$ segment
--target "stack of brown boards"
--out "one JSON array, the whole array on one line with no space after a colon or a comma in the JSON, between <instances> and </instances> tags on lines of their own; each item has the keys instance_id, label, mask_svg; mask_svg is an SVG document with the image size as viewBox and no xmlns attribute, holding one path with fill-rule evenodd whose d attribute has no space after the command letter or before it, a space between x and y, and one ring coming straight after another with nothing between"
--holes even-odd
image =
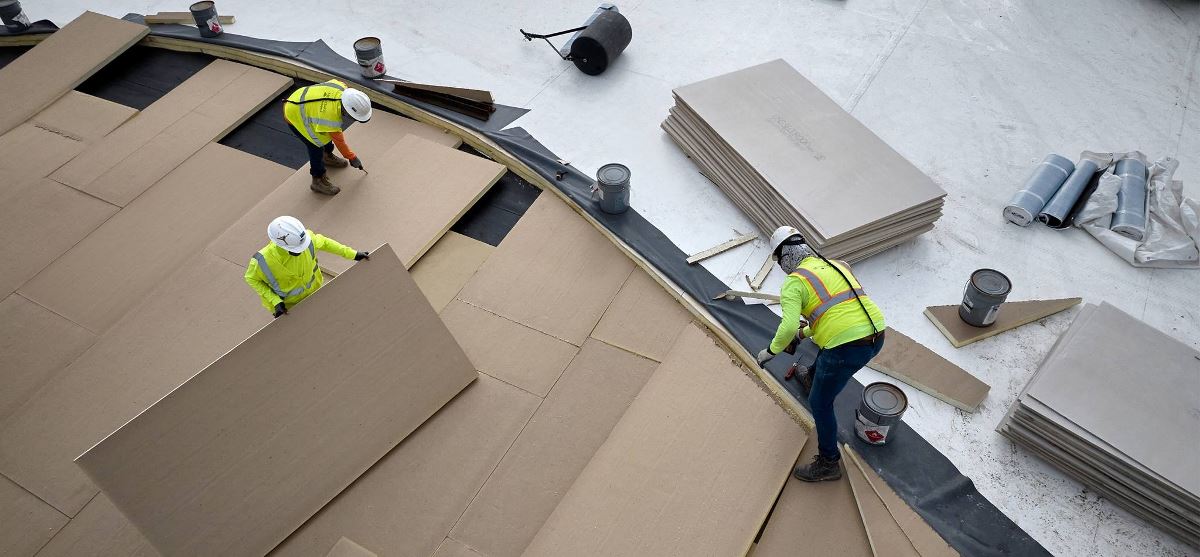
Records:
<instances>
[{"instance_id":1,"label":"stack of brown boards","mask_svg":"<svg viewBox=\"0 0 1200 557\"><path fill-rule=\"evenodd\" d=\"M1194 547L1200 548L1200 477L1196 473L1200 450L1192 435L1200 426L1200 352L1106 303L1085 305L1069 328L1054 345L997 430L1113 502Z\"/></svg>"},{"instance_id":2,"label":"stack of brown boards","mask_svg":"<svg viewBox=\"0 0 1200 557\"><path fill-rule=\"evenodd\" d=\"M676 104L661 127L699 165L703 173L728 195L766 234L783 225L796 226L813 246L829 256L856 262L930 230L941 213L944 191L783 60L776 60L674 89Z\"/></svg>"},{"instance_id":3,"label":"stack of brown boards","mask_svg":"<svg viewBox=\"0 0 1200 557\"><path fill-rule=\"evenodd\" d=\"M696 326L689 325L526 549L524 556L653 555L740 555L749 550L806 438L804 431L755 384L712 339Z\"/></svg>"},{"instance_id":4,"label":"stack of brown boards","mask_svg":"<svg viewBox=\"0 0 1200 557\"><path fill-rule=\"evenodd\" d=\"M127 204L210 142L219 140L293 84L291 79L268 71L224 60L216 60L153 103L139 114L50 175L54 180L120 206ZM201 177L214 181L222 180L220 167L211 167L201 173Z\"/></svg>"},{"instance_id":5,"label":"stack of brown boards","mask_svg":"<svg viewBox=\"0 0 1200 557\"><path fill-rule=\"evenodd\" d=\"M391 249L385 245L371 258L339 276L280 319L267 326L80 456L76 462L131 521L164 554L262 555L268 552L470 383L477 374Z\"/></svg>"},{"instance_id":6,"label":"stack of brown boards","mask_svg":"<svg viewBox=\"0 0 1200 557\"><path fill-rule=\"evenodd\" d=\"M50 35L34 47L0 70L0 97L5 98L5 108L0 114L0 133L6 133L22 123L74 88L149 33L149 27L89 12L85 12L66 26Z\"/></svg>"},{"instance_id":7,"label":"stack of brown boards","mask_svg":"<svg viewBox=\"0 0 1200 557\"><path fill-rule=\"evenodd\" d=\"M860 483L853 488L857 500L860 487L865 487L863 496L872 502L876 498L882 503L887 512L916 552L923 557L957 557L958 553L888 486L879 474L866 463L857 452L847 446L843 452L843 466L851 476L852 481L865 480L865 485Z\"/></svg>"},{"instance_id":8,"label":"stack of brown boards","mask_svg":"<svg viewBox=\"0 0 1200 557\"><path fill-rule=\"evenodd\" d=\"M916 341L892 328L887 328L884 349L866 365L871 368L900 380L952 405L969 412L976 411L989 392L990 386Z\"/></svg>"},{"instance_id":9,"label":"stack of brown boards","mask_svg":"<svg viewBox=\"0 0 1200 557\"><path fill-rule=\"evenodd\" d=\"M495 110L493 98L490 91L418 83L393 79L377 79L376 81L392 83L394 92L398 94L457 112L481 120L486 121Z\"/></svg>"},{"instance_id":10,"label":"stack of brown boards","mask_svg":"<svg viewBox=\"0 0 1200 557\"><path fill-rule=\"evenodd\" d=\"M974 327L964 322L959 316L959 305L930 306L925 309L924 314L956 348L987 338L1063 311L1080 303L1082 298L1004 302L997 311L995 322L987 327Z\"/></svg>"}]
</instances>

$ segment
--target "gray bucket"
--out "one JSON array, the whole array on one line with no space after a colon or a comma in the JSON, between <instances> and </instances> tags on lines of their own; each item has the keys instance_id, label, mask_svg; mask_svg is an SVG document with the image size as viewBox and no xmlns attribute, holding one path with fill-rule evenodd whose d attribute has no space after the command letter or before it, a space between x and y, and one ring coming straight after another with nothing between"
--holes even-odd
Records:
<instances>
[{"instance_id":1,"label":"gray bucket","mask_svg":"<svg viewBox=\"0 0 1200 557\"><path fill-rule=\"evenodd\" d=\"M867 385L864 389L861 403L855 414L855 430L858 437L868 444L877 445L885 445L890 439L889 433L894 426L899 423L907 407L907 397L897 386L884 382L877 382Z\"/></svg>"},{"instance_id":2,"label":"gray bucket","mask_svg":"<svg viewBox=\"0 0 1200 557\"><path fill-rule=\"evenodd\" d=\"M201 36L207 38L211 38L216 37L222 34L223 30L219 22L217 12L215 8L215 3L211 1L203 1L192 4L189 9L192 14L198 28Z\"/></svg>"},{"instance_id":3,"label":"gray bucket","mask_svg":"<svg viewBox=\"0 0 1200 557\"><path fill-rule=\"evenodd\" d=\"M610 214L621 214L629 208L630 186L631 171L625 166L617 163L612 163L602 166L597 173L597 181L600 209Z\"/></svg>"},{"instance_id":4,"label":"gray bucket","mask_svg":"<svg viewBox=\"0 0 1200 557\"><path fill-rule=\"evenodd\" d=\"M959 317L970 326L981 327L993 325L1000 306L1005 300L1011 289L1011 282L1004 274L992 269L979 269L972 274L965 288L962 302L959 308Z\"/></svg>"},{"instance_id":5,"label":"gray bucket","mask_svg":"<svg viewBox=\"0 0 1200 557\"><path fill-rule=\"evenodd\" d=\"M362 76L371 79L384 75L386 72L386 68L383 58L380 39L376 37L365 37L357 40L353 45L356 57Z\"/></svg>"},{"instance_id":6,"label":"gray bucket","mask_svg":"<svg viewBox=\"0 0 1200 557\"><path fill-rule=\"evenodd\" d=\"M21 32L27 30L30 26L30 20L21 7L19 0L0 0L0 20L2 20L7 30L11 32Z\"/></svg>"}]
</instances>

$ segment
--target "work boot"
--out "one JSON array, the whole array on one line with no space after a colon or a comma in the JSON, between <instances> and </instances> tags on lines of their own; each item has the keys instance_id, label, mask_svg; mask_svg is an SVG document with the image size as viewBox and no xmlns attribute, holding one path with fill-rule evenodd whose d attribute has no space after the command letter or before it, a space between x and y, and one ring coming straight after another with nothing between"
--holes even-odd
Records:
<instances>
[{"instance_id":1,"label":"work boot","mask_svg":"<svg viewBox=\"0 0 1200 557\"><path fill-rule=\"evenodd\" d=\"M318 176L313 176L310 189L315 192L326 195L335 195L340 192L340 188L336 186L328 179L327 175Z\"/></svg>"},{"instance_id":2,"label":"work boot","mask_svg":"<svg viewBox=\"0 0 1200 557\"><path fill-rule=\"evenodd\" d=\"M819 454L814 456L812 464L805 466L797 466L793 472L793 476L799 480L809 482L832 481L841 479L842 475L840 464L840 460L830 460Z\"/></svg>"},{"instance_id":3,"label":"work boot","mask_svg":"<svg viewBox=\"0 0 1200 557\"><path fill-rule=\"evenodd\" d=\"M323 161L326 166L337 168L344 168L348 166L348 161L332 153L325 152L323 155Z\"/></svg>"}]
</instances>

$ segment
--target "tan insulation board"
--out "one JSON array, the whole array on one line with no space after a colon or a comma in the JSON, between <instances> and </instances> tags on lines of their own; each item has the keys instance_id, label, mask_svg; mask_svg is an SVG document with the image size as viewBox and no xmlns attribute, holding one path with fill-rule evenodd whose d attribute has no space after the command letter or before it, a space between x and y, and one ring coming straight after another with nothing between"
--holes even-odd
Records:
<instances>
[{"instance_id":1,"label":"tan insulation board","mask_svg":"<svg viewBox=\"0 0 1200 557\"><path fill-rule=\"evenodd\" d=\"M454 300L441 313L442 319L475 366L477 370L542 397L547 394L580 349L573 345L459 300Z\"/></svg>"},{"instance_id":2,"label":"tan insulation board","mask_svg":"<svg viewBox=\"0 0 1200 557\"><path fill-rule=\"evenodd\" d=\"M806 438L804 431L711 339L697 327L689 325L530 544L524 556L651 555L661 556L738 555L747 552L777 497Z\"/></svg>"},{"instance_id":3,"label":"tan insulation board","mask_svg":"<svg viewBox=\"0 0 1200 557\"><path fill-rule=\"evenodd\" d=\"M634 269L607 309L590 336L660 362L675 341L678 335L692 318L678 301L669 294L642 269Z\"/></svg>"},{"instance_id":4,"label":"tan insulation board","mask_svg":"<svg viewBox=\"0 0 1200 557\"><path fill-rule=\"evenodd\" d=\"M193 252L175 273L163 280L143 301L103 335L65 370L55 375L34 397L0 424L0 472L72 517L97 493L97 489L72 460L272 320L269 313L262 308L258 297L242 280L243 269L214 256Z\"/></svg>"},{"instance_id":5,"label":"tan insulation board","mask_svg":"<svg viewBox=\"0 0 1200 557\"><path fill-rule=\"evenodd\" d=\"M291 79L265 70L217 59L160 98L136 116L52 174L52 179L118 205L125 206L211 141L217 141L293 84ZM223 178L220 167L210 167L196 173L206 183L219 181Z\"/></svg>"},{"instance_id":6,"label":"tan insulation board","mask_svg":"<svg viewBox=\"0 0 1200 557\"><path fill-rule=\"evenodd\" d=\"M958 552L953 549L911 508L897 495L878 473L859 457L855 451L851 450L844 453L847 458L844 466L855 466L883 503L893 518L917 551L923 557L958 557Z\"/></svg>"},{"instance_id":7,"label":"tan insulation board","mask_svg":"<svg viewBox=\"0 0 1200 557\"><path fill-rule=\"evenodd\" d=\"M384 245L370 258L333 280L282 319L275 320L76 459L82 469L161 552L166 554L263 555L280 542L477 377L474 369L388 245Z\"/></svg>"},{"instance_id":8,"label":"tan insulation board","mask_svg":"<svg viewBox=\"0 0 1200 557\"><path fill-rule=\"evenodd\" d=\"M179 12L169 11L161 11L154 14L148 14L143 17L146 24L179 24L191 26L196 24L193 14L188 11ZM221 25L225 25L234 24L236 20L234 15L218 15L218 20Z\"/></svg>"},{"instance_id":9,"label":"tan insulation board","mask_svg":"<svg viewBox=\"0 0 1200 557\"><path fill-rule=\"evenodd\" d=\"M976 411L990 390L990 386L916 341L894 329L888 327L883 350L868 363L868 367L900 380L961 409L971 412Z\"/></svg>"},{"instance_id":10,"label":"tan insulation board","mask_svg":"<svg viewBox=\"0 0 1200 557\"><path fill-rule=\"evenodd\" d=\"M0 181L0 196L6 196L32 182L44 177L81 152L88 146L81 139L40 127L35 123L24 123L0 137L0 169L5 179Z\"/></svg>"},{"instance_id":11,"label":"tan insulation board","mask_svg":"<svg viewBox=\"0 0 1200 557\"><path fill-rule=\"evenodd\" d=\"M364 548L348 538L342 536L324 557L377 557L377 554Z\"/></svg>"},{"instance_id":12,"label":"tan insulation board","mask_svg":"<svg viewBox=\"0 0 1200 557\"><path fill-rule=\"evenodd\" d=\"M332 169L328 171L330 179L342 189L342 193L332 197L317 194L309 190L311 179L307 165L292 174L219 236L208 249L232 262L245 266L254 253L267 243L266 228L271 220L281 215L294 216L316 232L326 234L345 243L350 242L318 227L319 215L329 205L340 204L372 176L376 182L375 190L386 189L379 184L389 180L381 164L377 169L376 163L382 163L390 149L407 135L414 135L446 147L456 147L459 143L457 136L403 117L376 111L369 123L352 125L346 132L347 141L371 172L370 176L354 168ZM373 238L367 245L378 245L383 242L383 230L403 224L373 221ZM434 184L425 184L426 189L406 201L419 208L433 190ZM350 218L364 218L377 212L373 210ZM303 150L304 146L296 139L292 148ZM328 264L335 258L324 258L321 263Z\"/></svg>"},{"instance_id":13,"label":"tan insulation board","mask_svg":"<svg viewBox=\"0 0 1200 557\"><path fill-rule=\"evenodd\" d=\"M112 503L104 494L100 493L93 499L38 553L38 557L156 557L160 555L145 538Z\"/></svg>"},{"instance_id":14,"label":"tan insulation board","mask_svg":"<svg viewBox=\"0 0 1200 557\"><path fill-rule=\"evenodd\" d=\"M452 538L447 537L432 556L434 557L493 557L484 554L467 545Z\"/></svg>"},{"instance_id":15,"label":"tan insulation board","mask_svg":"<svg viewBox=\"0 0 1200 557\"><path fill-rule=\"evenodd\" d=\"M519 557L602 444L657 367L655 362L589 338L563 374L450 534L452 538L464 542L489 557Z\"/></svg>"},{"instance_id":16,"label":"tan insulation board","mask_svg":"<svg viewBox=\"0 0 1200 557\"><path fill-rule=\"evenodd\" d=\"M96 337L90 332L17 294L12 294L0 301L0 422L13 413L43 385L66 367L95 342Z\"/></svg>"},{"instance_id":17,"label":"tan insulation board","mask_svg":"<svg viewBox=\"0 0 1200 557\"><path fill-rule=\"evenodd\" d=\"M213 238L289 175L291 170L275 163L219 144L210 144L165 177L127 207L106 222L21 288L22 294L96 333L105 331L146 294L186 261L196 256ZM219 169L220 180L212 180L212 169Z\"/></svg>"},{"instance_id":18,"label":"tan insulation board","mask_svg":"<svg viewBox=\"0 0 1200 557\"><path fill-rule=\"evenodd\" d=\"M987 327L974 327L964 322L958 314L959 305L929 306L924 312L926 316L956 348L987 338L1063 311L1080 303L1082 298L1061 299L1006 302L1000 306L994 323Z\"/></svg>"},{"instance_id":19,"label":"tan insulation board","mask_svg":"<svg viewBox=\"0 0 1200 557\"><path fill-rule=\"evenodd\" d=\"M69 135L87 142L92 143L102 138L137 114L137 109L76 91L70 91L31 119L34 123L45 129Z\"/></svg>"},{"instance_id":20,"label":"tan insulation board","mask_svg":"<svg viewBox=\"0 0 1200 557\"><path fill-rule=\"evenodd\" d=\"M859 512L866 530L875 557L920 557L920 555L866 478L863 471L848 457L843 459L841 464L844 475L848 476ZM842 453L847 454L851 449L843 444Z\"/></svg>"},{"instance_id":21,"label":"tan insulation board","mask_svg":"<svg viewBox=\"0 0 1200 557\"><path fill-rule=\"evenodd\" d=\"M606 238L562 201L552 196L539 196L460 294L460 298L472 304L579 346L592 331L634 267L633 263Z\"/></svg>"},{"instance_id":22,"label":"tan insulation board","mask_svg":"<svg viewBox=\"0 0 1200 557\"><path fill-rule=\"evenodd\" d=\"M449 230L413 266L410 270L415 281L436 311L441 312L455 297L461 289L471 278L495 248L490 245Z\"/></svg>"},{"instance_id":23,"label":"tan insulation board","mask_svg":"<svg viewBox=\"0 0 1200 557\"><path fill-rule=\"evenodd\" d=\"M478 379L357 480L278 547L272 554L280 556L308 556L321 553L343 535L371 551L386 556L430 555L436 550L527 422L541 400L537 396L482 374Z\"/></svg>"},{"instance_id":24,"label":"tan insulation board","mask_svg":"<svg viewBox=\"0 0 1200 557\"><path fill-rule=\"evenodd\" d=\"M61 29L43 39L38 45L23 54L0 70L0 98L5 99L5 108L0 114L0 134L9 131L34 115L77 86L135 43L149 32L149 27L89 12L84 13Z\"/></svg>"},{"instance_id":25,"label":"tan insulation board","mask_svg":"<svg viewBox=\"0 0 1200 557\"><path fill-rule=\"evenodd\" d=\"M0 260L5 261L0 267L0 296L8 295L40 272L115 214L120 208L48 179L43 178L31 181L7 194L0 193L0 234L6 239L0 246Z\"/></svg>"},{"instance_id":26,"label":"tan insulation board","mask_svg":"<svg viewBox=\"0 0 1200 557\"><path fill-rule=\"evenodd\" d=\"M0 554L11 557L25 557L32 556L68 522L68 518L21 487L0 475Z\"/></svg>"},{"instance_id":27,"label":"tan insulation board","mask_svg":"<svg viewBox=\"0 0 1200 557\"><path fill-rule=\"evenodd\" d=\"M811 483L792 479L788 480L765 527L754 554L757 557L793 557L799 554L847 557L874 557L848 479L845 474L841 480ZM818 452L816 438L812 437L805 445L796 464L807 465Z\"/></svg>"}]
</instances>

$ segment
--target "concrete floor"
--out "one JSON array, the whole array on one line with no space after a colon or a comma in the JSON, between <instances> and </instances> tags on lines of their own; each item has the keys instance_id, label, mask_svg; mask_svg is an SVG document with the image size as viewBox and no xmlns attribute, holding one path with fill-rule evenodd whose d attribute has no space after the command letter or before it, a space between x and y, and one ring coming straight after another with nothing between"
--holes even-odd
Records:
<instances>
[{"instance_id":1,"label":"concrete floor","mask_svg":"<svg viewBox=\"0 0 1200 557\"><path fill-rule=\"evenodd\" d=\"M795 0L788 2L720 2L709 0L631 1L618 4L633 24L634 40L626 52L601 78L583 75L541 43L525 43L517 28L544 33L578 25L597 6L595 0L484 2L298 0L285 3L221 0L218 9L239 19L229 32L283 40L323 40L349 58L353 39L367 35L381 36L390 73L410 79L491 89L499 102L534 109L518 122L558 154L589 173L606 162L621 161L633 169L633 205L687 252L707 248L753 227L658 128L672 103L671 88L775 58L784 58L949 192L944 214L933 233L857 265L856 271L894 326L993 385L980 413L967 414L906 387L912 406L904 419L951 459L993 502L1057 556L1197 554L996 435L995 426L1076 310L960 349L953 348L920 313L926 305L957 303L969 272L982 266L1000 269L1015 281L1011 299L1080 296L1087 302L1107 301L1196 348L1200 346L1200 273L1132 268L1081 231L1007 226L999 212L1035 163L1050 151L1075 159L1081 149L1108 151L1142 150L1153 159L1167 154L1179 158L1187 195L1200 198L1200 3L1184 0L1002 0ZM45 0L25 3L34 16L63 24L87 8L112 15L182 9L188 2ZM739 288L768 253L761 240L706 261L707 268ZM866 369L858 375L865 384L883 377ZM783 276L775 269L766 288L777 288Z\"/></svg>"}]
</instances>

